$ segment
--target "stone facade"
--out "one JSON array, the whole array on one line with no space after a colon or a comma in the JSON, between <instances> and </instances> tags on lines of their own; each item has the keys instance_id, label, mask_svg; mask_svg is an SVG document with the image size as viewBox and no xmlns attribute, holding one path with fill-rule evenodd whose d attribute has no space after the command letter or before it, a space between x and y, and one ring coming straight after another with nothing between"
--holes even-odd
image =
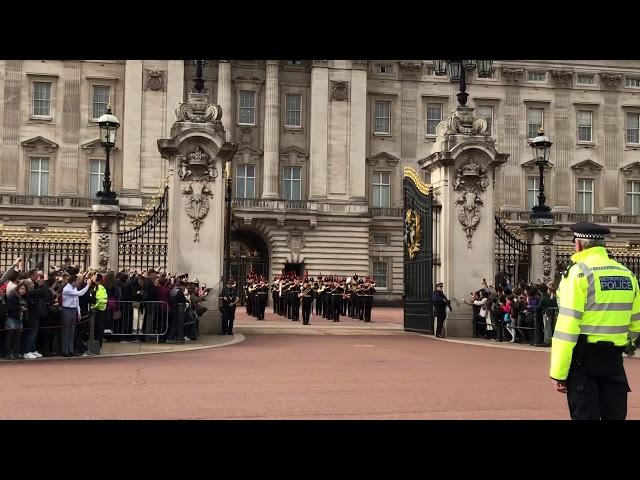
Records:
<instances>
[{"instance_id":1,"label":"stone facade","mask_svg":"<svg viewBox=\"0 0 640 480\"><path fill-rule=\"evenodd\" d=\"M226 140L240 144L233 162L235 197L234 219L235 238L241 241L244 232L263 239L271 273L282 271L286 264L297 264L309 273L372 274L374 267L386 278L379 278L379 292L398 299L402 292L402 167L415 167L436 151L436 126L456 105L457 84L432 74L432 61L266 60L208 60L204 68L205 89L209 103L221 105ZM122 121L116 147L112 152L113 181L124 212L136 213L156 191L168 173L168 163L158 152L157 139L170 138L177 105L186 100L196 74L192 61L142 60L113 61L4 60L0 67L0 222L8 225L89 226L90 160L105 158L92 112L95 86L109 87L114 114ZM568 238L566 224L583 218L611 225L616 241L636 241L640 211L633 210L627 192L640 187L640 143L636 143L635 122L640 109L640 61L495 61L493 79L478 79L474 72L468 80L469 104L480 114L490 116L489 128L497 151L510 155L505 164L495 168L494 204L510 222L525 224L528 216L527 191L537 173L527 141L531 123L538 117L554 144L550 158L552 165L546 178L547 203L552 206L559 226L558 239ZM31 158L49 158L48 195L39 197L30 191ZM34 83L50 83L49 117L34 114ZM493 242L475 233L473 242Z\"/></svg>"}]
</instances>

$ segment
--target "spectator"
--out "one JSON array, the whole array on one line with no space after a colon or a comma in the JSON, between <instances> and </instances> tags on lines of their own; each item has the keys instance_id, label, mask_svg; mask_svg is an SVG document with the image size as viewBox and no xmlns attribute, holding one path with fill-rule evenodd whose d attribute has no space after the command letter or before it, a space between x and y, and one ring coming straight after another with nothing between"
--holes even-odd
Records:
<instances>
[{"instance_id":1,"label":"spectator","mask_svg":"<svg viewBox=\"0 0 640 480\"><path fill-rule=\"evenodd\" d=\"M52 355L54 350L53 340L60 324L60 307L54 287L56 284L56 277L52 276L45 279L45 284L42 289L42 302L46 309L46 315L41 319L40 328L38 335L38 339L40 342L42 354L45 358Z\"/></svg>"},{"instance_id":2,"label":"spectator","mask_svg":"<svg viewBox=\"0 0 640 480\"><path fill-rule=\"evenodd\" d=\"M62 317L61 340L61 355L65 357L70 357L74 355L75 325L79 318L80 312L79 302L78 298L86 293L91 285L91 279L88 280L86 285L83 289L78 290L77 285L82 284L82 278L74 274L69 276L68 282L64 287L62 291Z\"/></svg>"},{"instance_id":3,"label":"spectator","mask_svg":"<svg viewBox=\"0 0 640 480\"><path fill-rule=\"evenodd\" d=\"M545 284L541 284L538 288L541 294L540 302L535 309L535 313L538 320L538 326L540 338L544 338L545 345L550 346L551 338L553 334L553 330L552 323L555 316L554 312L549 311L550 316L546 314L548 309L553 309L557 308L557 301L550 296L548 292L548 286Z\"/></svg>"},{"instance_id":4,"label":"spectator","mask_svg":"<svg viewBox=\"0 0 640 480\"><path fill-rule=\"evenodd\" d=\"M21 351L21 340L23 328L23 317L28 313L28 308L26 298L28 291L27 284L20 282L16 287L7 293L7 318L5 322L6 335L5 340L6 359L19 359L23 358Z\"/></svg>"},{"instance_id":5,"label":"spectator","mask_svg":"<svg viewBox=\"0 0 640 480\"><path fill-rule=\"evenodd\" d=\"M29 359L39 358L44 356L37 351L37 338L39 334L39 326L44 323L47 315L47 308L43 296L44 288L42 288L43 282L42 277L33 274L30 278L23 281L28 286L28 291L25 298L29 312L23 316L24 331L22 338L22 350L24 358ZM30 279L34 277L38 279L35 283Z\"/></svg>"},{"instance_id":6,"label":"spectator","mask_svg":"<svg viewBox=\"0 0 640 480\"><path fill-rule=\"evenodd\" d=\"M95 278L96 287L95 292L95 297L94 330L93 339L97 341L102 349L103 341L105 320L107 307L108 297L107 291L103 284L103 275L98 273Z\"/></svg>"}]
</instances>

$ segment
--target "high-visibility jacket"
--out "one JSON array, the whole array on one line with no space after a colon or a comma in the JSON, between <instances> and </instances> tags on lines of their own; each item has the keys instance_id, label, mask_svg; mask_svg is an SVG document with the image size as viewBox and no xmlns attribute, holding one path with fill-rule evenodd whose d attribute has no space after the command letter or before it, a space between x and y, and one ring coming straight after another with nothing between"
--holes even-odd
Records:
<instances>
[{"instance_id":1,"label":"high-visibility jacket","mask_svg":"<svg viewBox=\"0 0 640 480\"><path fill-rule=\"evenodd\" d=\"M572 354L580 333L587 336L587 343L595 343L600 341L611 342L620 348L626 345L629 337L636 338L640 331L640 291L637 279L630 270L609 257L604 247L590 248L574 254L571 258L573 263L561 281L557 293L559 311L552 343L550 377L556 380L566 380L571 366Z\"/></svg>"},{"instance_id":2,"label":"high-visibility jacket","mask_svg":"<svg viewBox=\"0 0 640 480\"><path fill-rule=\"evenodd\" d=\"M100 311L105 311L107 307L108 295L106 289L103 285L99 284L97 287L95 297L96 299L95 308Z\"/></svg>"}]
</instances>

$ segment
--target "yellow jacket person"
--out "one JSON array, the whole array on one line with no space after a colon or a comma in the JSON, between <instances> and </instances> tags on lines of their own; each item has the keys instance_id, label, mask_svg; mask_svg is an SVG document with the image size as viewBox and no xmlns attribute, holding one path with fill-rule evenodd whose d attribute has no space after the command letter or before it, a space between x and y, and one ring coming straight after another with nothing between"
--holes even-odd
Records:
<instances>
[{"instance_id":1,"label":"yellow jacket person","mask_svg":"<svg viewBox=\"0 0 640 480\"><path fill-rule=\"evenodd\" d=\"M630 390L624 369L622 354L630 339L635 339L640 331L640 293L637 279L630 270L609 257L604 247L605 235L609 233L609 228L589 223L578 223L572 227L576 252L571 258L572 262L565 272L557 292L559 311L552 344L550 376L558 391L567 395L571 419L625 419L627 411L627 395Z\"/></svg>"}]
</instances>

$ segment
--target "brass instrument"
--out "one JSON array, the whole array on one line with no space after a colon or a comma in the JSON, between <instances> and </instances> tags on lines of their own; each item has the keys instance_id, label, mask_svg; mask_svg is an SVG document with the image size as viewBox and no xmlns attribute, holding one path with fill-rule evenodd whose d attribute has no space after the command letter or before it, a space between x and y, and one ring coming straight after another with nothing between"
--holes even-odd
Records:
<instances>
[{"instance_id":1,"label":"brass instrument","mask_svg":"<svg viewBox=\"0 0 640 480\"><path fill-rule=\"evenodd\" d=\"M312 288L313 287L309 286L299 294L299 297L303 297L308 295L308 294Z\"/></svg>"}]
</instances>

